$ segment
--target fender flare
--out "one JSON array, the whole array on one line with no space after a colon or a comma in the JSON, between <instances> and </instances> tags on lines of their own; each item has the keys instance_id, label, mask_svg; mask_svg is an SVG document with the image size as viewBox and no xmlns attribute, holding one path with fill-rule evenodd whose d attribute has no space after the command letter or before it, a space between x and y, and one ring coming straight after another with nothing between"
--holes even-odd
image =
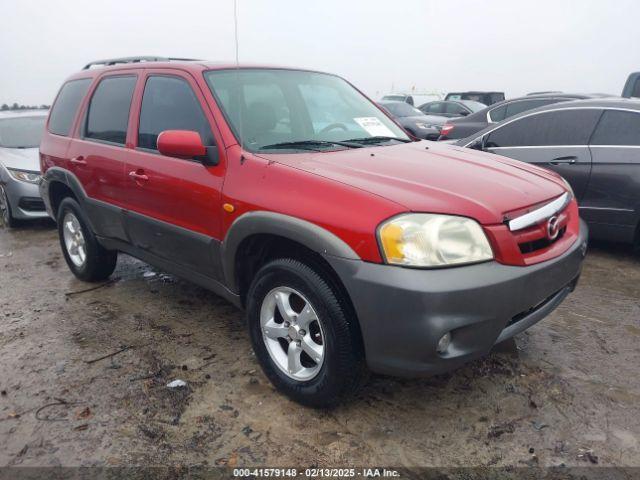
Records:
<instances>
[{"instance_id":1,"label":"fender flare","mask_svg":"<svg viewBox=\"0 0 640 480\"><path fill-rule=\"evenodd\" d=\"M229 228L222 244L221 252L223 272L227 286L236 293L239 289L236 268L236 257L238 249L243 241L253 235L260 234L269 234L283 237L301 244L321 255L326 255L354 260L360 260L358 254L347 244L334 234L314 223L294 217L273 212L261 211L255 211L246 213L238 217Z\"/></svg>"},{"instance_id":2,"label":"fender flare","mask_svg":"<svg viewBox=\"0 0 640 480\"><path fill-rule=\"evenodd\" d=\"M71 190L80 204L85 208L88 197L79 179L70 171L60 167L51 167L45 172L40 185L40 193L49 214L56 221L54 213L50 190L50 187L53 182L57 182L63 184ZM89 220L92 228L95 226Z\"/></svg>"},{"instance_id":3,"label":"fender flare","mask_svg":"<svg viewBox=\"0 0 640 480\"><path fill-rule=\"evenodd\" d=\"M52 182L59 182L70 188L78 200L80 202L84 202L87 197L86 193L79 180L73 173L60 167L50 167L45 173L43 177L44 182L42 183L44 198L46 194L46 201L50 203L51 199L50 196L49 187Z\"/></svg>"}]
</instances>

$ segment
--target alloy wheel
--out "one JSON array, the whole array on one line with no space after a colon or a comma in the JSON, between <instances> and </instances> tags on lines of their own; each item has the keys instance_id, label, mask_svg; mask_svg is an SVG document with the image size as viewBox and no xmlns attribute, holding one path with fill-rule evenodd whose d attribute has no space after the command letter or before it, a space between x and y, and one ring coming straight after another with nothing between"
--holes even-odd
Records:
<instances>
[{"instance_id":1,"label":"alloy wheel","mask_svg":"<svg viewBox=\"0 0 640 480\"><path fill-rule=\"evenodd\" d=\"M9 216L10 215L9 208L8 199L4 187L0 186L0 216L2 220L3 225L8 226L10 221Z\"/></svg>"},{"instance_id":2,"label":"alloy wheel","mask_svg":"<svg viewBox=\"0 0 640 480\"><path fill-rule=\"evenodd\" d=\"M67 212L64 217L63 222L63 236L66 249L69 257L75 266L82 267L87 258L86 243L80 223L75 215L71 212Z\"/></svg>"},{"instance_id":3,"label":"alloy wheel","mask_svg":"<svg viewBox=\"0 0 640 480\"><path fill-rule=\"evenodd\" d=\"M263 336L263 340L271 358L281 371L292 379L299 381L307 381L312 379L320 372L325 356L325 337L320 320L311 304L300 292L288 287L277 287L269 292L263 300L260 313L260 325Z\"/></svg>"}]
</instances>

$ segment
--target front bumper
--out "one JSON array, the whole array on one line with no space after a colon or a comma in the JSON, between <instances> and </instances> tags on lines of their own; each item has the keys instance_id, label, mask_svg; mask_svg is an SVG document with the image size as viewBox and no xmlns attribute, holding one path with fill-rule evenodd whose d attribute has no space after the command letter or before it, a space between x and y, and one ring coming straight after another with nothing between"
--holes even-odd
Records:
<instances>
[{"instance_id":1,"label":"front bumper","mask_svg":"<svg viewBox=\"0 0 640 480\"><path fill-rule=\"evenodd\" d=\"M330 257L326 257L343 281L358 315L368 365L373 372L402 376L420 376L436 374L453 369L468 361L488 353L494 345L532 326L553 311L576 286L586 251L588 233L586 225L581 220L579 236L570 249L560 256L548 261L529 266L509 266L493 262L454 268L425 270L405 268ZM448 331L452 337L450 347L440 355L436 350L437 341Z\"/></svg>"},{"instance_id":2,"label":"front bumper","mask_svg":"<svg viewBox=\"0 0 640 480\"><path fill-rule=\"evenodd\" d=\"M13 218L27 220L29 219L48 218L44 203L41 198L38 184L33 184L25 182L19 181L8 175L4 185L5 190L7 194Z\"/></svg>"}]
</instances>

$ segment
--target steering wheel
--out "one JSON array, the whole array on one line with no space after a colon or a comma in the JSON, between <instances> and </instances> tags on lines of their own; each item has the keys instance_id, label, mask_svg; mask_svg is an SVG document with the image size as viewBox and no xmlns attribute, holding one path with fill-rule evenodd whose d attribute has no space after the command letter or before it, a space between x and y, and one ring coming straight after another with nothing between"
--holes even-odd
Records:
<instances>
[{"instance_id":1,"label":"steering wheel","mask_svg":"<svg viewBox=\"0 0 640 480\"><path fill-rule=\"evenodd\" d=\"M325 133L332 130L336 129L340 129L345 131L349 130L345 124L338 122L335 123L332 123L323 128L319 133Z\"/></svg>"}]
</instances>

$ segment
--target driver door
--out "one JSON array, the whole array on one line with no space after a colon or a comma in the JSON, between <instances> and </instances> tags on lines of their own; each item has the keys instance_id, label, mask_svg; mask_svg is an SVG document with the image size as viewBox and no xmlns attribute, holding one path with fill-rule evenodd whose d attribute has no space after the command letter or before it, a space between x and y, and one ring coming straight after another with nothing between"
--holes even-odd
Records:
<instances>
[{"instance_id":1,"label":"driver door","mask_svg":"<svg viewBox=\"0 0 640 480\"><path fill-rule=\"evenodd\" d=\"M529 163L555 171L569 182L578 200L582 200L588 184L592 167L591 151L588 146L588 141L601 114L601 109L561 109L536 113L515 119L489 133L484 142L485 150Z\"/></svg>"}]
</instances>

